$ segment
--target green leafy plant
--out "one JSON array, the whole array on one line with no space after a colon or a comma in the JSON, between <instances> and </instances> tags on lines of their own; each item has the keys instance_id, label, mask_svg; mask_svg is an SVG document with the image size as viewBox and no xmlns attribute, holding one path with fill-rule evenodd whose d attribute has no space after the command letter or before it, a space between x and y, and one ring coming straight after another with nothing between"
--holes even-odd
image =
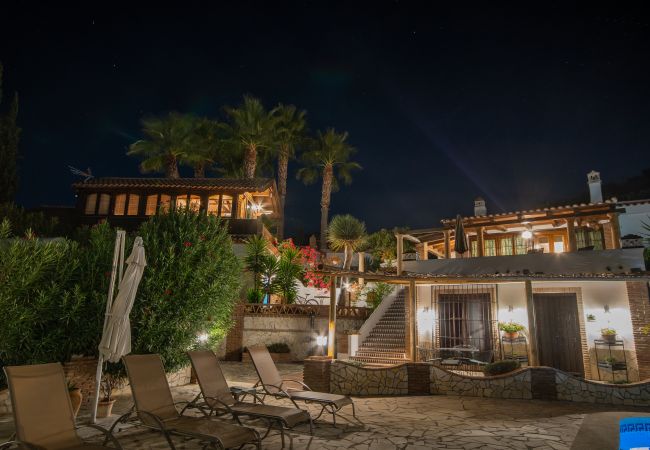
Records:
<instances>
[{"instance_id":1,"label":"green leafy plant","mask_svg":"<svg viewBox=\"0 0 650 450\"><path fill-rule=\"evenodd\" d=\"M304 271L302 264L302 257L300 249L296 248L290 240L289 245L280 245L280 258L278 263L276 276L274 282L277 287L277 291L282 297L284 302L290 304L295 303L297 295L297 287L296 283L303 281Z\"/></svg>"},{"instance_id":2,"label":"green leafy plant","mask_svg":"<svg viewBox=\"0 0 650 450\"><path fill-rule=\"evenodd\" d=\"M249 303L257 304L262 302L264 297L264 292L258 289L252 288L248 288L246 296Z\"/></svg>"},{"instance_id":3,"label":"green leafy plant","mask_svg":"<svg viewBox=\"0 0 650 450\"><path fill-rule=\"evenodd\" d=\"M499 330L503 331L507 333L515 333L524 330L525 327L521 324L515 322L509 321L511 322L499 322L498 326Z\"/></svg>"},{"instance_id":4,"label":"green leafy plant","mask_svg":"<svg viewBox=\"0 0 650 450\"><path fill-rule=\"evenodd\" d=\"M520 368L521 366L520 362L516 360L501 360L486 365L483 370L486 375L498 375L507 373L511 372Z\"/></svg>"},{"instance_id":5,"label":"green leafy plant","mask_svg":"<svg viewBox=\"0 0 650 450\"><path fill-rule=\"evenodd\" d=\"M586 318L587 318L588 321L592 322L596 320L596 318L594 314L587 314Z\"/></svg>"},{"instance_id":6,"label":"green leafy plant","mask_svg":"<svg viewBox=\"0 0 650 450\"><path fill-rule=\"evenodd\" d=\"M602 328L601 331L601 335L604 336L616 336L617 332L615 329L609 328Z\"/></svg>"},{"instance_id":7,"label":"green leafy plant","mask_svg":"<svg viewBox=\"0 0 650 450\"><path fill-rule=\"evenodd\" d=\"M0 204L0 223L5 219L11 224L13 235L22 236L29 230L37 236L50 237L62 234L69 230L64 230L57 218L45 216L42 212L28 212L23 208L11 203Z\"/></svg>"},{"instance_id":8,"label":"green leafy plant","mask_svg":"<svg viewBox=\"0 0 650 450\"><path fill-rule=\"evenodd\" d=\"M604 360L606 363L612 366L617 362L617 359L614 357L609 356L611 357L606 357Z\"/></svg>"},{"instance_id":9,"label":"green leafy plant","mask_svg":"<svg viewBox=\"0 0 650 450\"><path fill-rule=\"evenodd\" d=\"M100 384L101 402L108 402L114 400L113 396L114 390L120 389L124 387L126 383L126 379L123 374L109 373L104 373Z\"/></svg>"},{"instance_id":10,"label":"green leafy plant","mask_svg":"<svg viewBox=\"0 0 650 450\"><path fill-rule=\"evenodd\" d=\"M268 344L266 347L270 353L290 353L290 348L287 343L282 342L278 342L276 343Z\"/></svg>"},{"instance_id":11,"label":"green leafy plant","mask_svg":"<svg viewBox=\"0 0 650 450\"><path fill-rule=\"evenodd\" d=\"M259 291L261 286L261 274L264 269L264 258L269 255L268 242L261 235L255 235L250 237L246 241L246 254L244 258L244 262L246 269L252 273L253 277L253 289Z\"/></svg>"},{"instance_id":12,"label":"green leafy plant","mask_svg":"<svg viewBox=\"0 0 650 450\"><path fill-rule=\"evenodd\" d=\"M366 301L367 307L373 309L377 307L386 297L392 293L394 289L393 285L386 283L378 282L373 284L369 284L361 291L360 296L361 299Z\"/></svg>"}]
</instances>

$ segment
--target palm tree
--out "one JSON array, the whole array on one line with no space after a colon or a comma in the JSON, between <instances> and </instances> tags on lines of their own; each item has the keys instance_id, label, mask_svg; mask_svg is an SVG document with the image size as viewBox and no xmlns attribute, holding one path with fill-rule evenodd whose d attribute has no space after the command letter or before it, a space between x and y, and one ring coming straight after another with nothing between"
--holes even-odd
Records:
<instances>
[{"instance_id":1,"label":"palm tree","mask_svg":"<svg viewBox=\"0 0 650 450\"><path fill-rule=\"evenodd\" d=\"M179 162L187 156L190 148L190 139L193 127L193 119L189 116L172 112L165 117L151 117L142 119L142 130L146 138L138 141L130 145L128 155L142 157L140 168L143 173L156 172L163 172L167 178L180 178L178 167Z\"/></svg>"},{"instance_id":2,"label":"palm tree","mask_svg":"<svg viewBox=\"0 0 650 450\"><path fill-rule=\"evenodd\" d=\"M278 163L277 173L278 181L278 190L280 198L280 215L277 228L278 239L282 241L284 234L284 216L287 186L288 167L289 159L295 156L296 151L296 147L303 139L303 135L306 125L305 117L306 113L304 110L298 111L295 106L280 104L270 113L277 119L275 129L275 141Z\"/></svg>"},{"instance_id":3,"label":"palm tree","mask_svg":"<svg viewBox=\"0 0 650 450\"><path fill-rule=\"evenodd\" d=\"M194 170L194 178L205 178L206 169L211 167L216 163L220 163L224 158L225 141L221 131L224 125L215 121L204 118L195 118L192 127L192 134L190 140L190 149L182 161L191 166Z\"/></svg>"},{"instance_id":4,"label":"palm tree","mask_svg":"<svg viewBox=\"0 0 650 450\"><path fill-rule=\"evenodd\" d=\"M350 270L353 257L353 252L364 244L366 237L366 231L365 224L351 215L338 215L333 218L330 224L328 232L328 240L331 246L335 250L344 250L344 257L343 270ZM339 299L339 304L344 304L346 296L345 293L345 287L348 281L347 277L343 280L341 292Z\"/></svg>"},{"instance_id":5,"label":"palm tree","mask_svg":"<svg viewBox=\"0 0 650 450\"><path fill-rule=\"evenodd\" d=\"M327 249L327 227L331 193L337 191L339 187L339 180L346 184L350 184L352 180L351 171L355 169L362 169L359 164L349 159L357 150L347 143L348 132L338 133L330 127L324 134L319 131L316 138L310 144L310 149L303 153L302 160L305 166L298 171L297 178L302 180L306 185L315 182L320 176L322 180L321 207L321 222L320 243L322 251Z\"/></svg>"},{"instance_id":6,"label":"palm tree","mask_svg":"<svg viewBox=\"0 0 650 450\"><path fill-rule=\"evenodd\" d=\"M260 100L250 96L244 96L243 103L237 108L225 107L225 110L231 122L232 135L244 150L244 159L243 163L244 171L244 177L248 179L254 178L256 174L257 159L259 150L269 147L272 139L274 118L266 111Z\"/></svg>"}]
</instances>

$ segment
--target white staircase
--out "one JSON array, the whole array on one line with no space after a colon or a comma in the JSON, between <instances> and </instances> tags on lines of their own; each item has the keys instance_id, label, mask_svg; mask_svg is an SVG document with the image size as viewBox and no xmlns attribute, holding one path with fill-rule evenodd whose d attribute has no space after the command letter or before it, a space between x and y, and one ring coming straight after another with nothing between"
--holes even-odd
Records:
<instances>
[{"instance_id":1,"label":"white staircase","mask_svg":"<svg viewBox=\"0 0 650 450\"><path fill-rule=\"evenodd\" d=\"M401 289L385 299L382 303L391 302L379 306L367 322L372 328L365 337L362 329L360 335L362 343L356 353L351 359L369 364L382 365L389 365L407 362L405 334L406 324L405 297L405 290ZM379 317L372 317L379 313ZM385 308L378 309L382 306Z\"/></svg>"}]
</instances>

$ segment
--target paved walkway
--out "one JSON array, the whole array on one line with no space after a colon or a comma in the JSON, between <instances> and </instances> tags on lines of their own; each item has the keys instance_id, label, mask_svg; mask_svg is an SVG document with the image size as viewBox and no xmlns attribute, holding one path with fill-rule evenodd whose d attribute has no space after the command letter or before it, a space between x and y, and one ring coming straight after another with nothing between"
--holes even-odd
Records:
<instances>
[{"instance_id":1,"label":"paved walkway","mask_svg":"<svg viewBox=\"0 0 650 450\"><path fill-rule=\"evenodd\" d=\"M309 436L308 427L302 427L293 432L295 449L359 449L368 450L399 449L548 449L552 450L569 449L586 414L617 410L617 408L564 402L483 399L467 397L427 396L400 397L356 398L357 415L364 424L357 424L345 408L338 428L334 428L329 422L319 421L313 436ZM166 449L168 444L157 433L130 426L117 435L125 449ZM226 364L224 370L231 384L249 384L256 380L253 369L245 364ZM198 390L196 385L173 388L174 397L178 401L191 399ZM9 417L0 417L0 438L7 438L13 427ZM177 449L200 449L200 445L195 441L176 438ZM263 442L263 449L277 449L281 448L279 436L272 435ZM125 396L119 398L115 408L118 413L127 410L131 400ZM297 376L301 367L297 365L282 365L282 374Z\"/></svg>"}]
</instances>

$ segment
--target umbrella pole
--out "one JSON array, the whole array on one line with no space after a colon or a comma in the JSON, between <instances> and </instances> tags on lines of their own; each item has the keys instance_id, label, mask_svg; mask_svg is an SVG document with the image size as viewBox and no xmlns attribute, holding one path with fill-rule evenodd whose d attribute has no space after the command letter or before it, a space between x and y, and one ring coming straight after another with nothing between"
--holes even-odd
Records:
<instances>
[{"instance_id":1,"label":"umbrella pole","mask_svg":"<svg viewBox=\"0 0 650 450\"><path fill-rule=\"evenodd\" d=\"M111 309L113 298L116 276L119 268L119 277L121 281L125 242L125 231L118 229L115 243L113 263L112 262L111 279L108 294L102 334L105 330L109 313ZM95 390L92 402L90 423L96 423L96 419L103 365L104 360L103 355L100 350L98 359L98 363L96 371Z\"/></svg>"}]
</instances>

